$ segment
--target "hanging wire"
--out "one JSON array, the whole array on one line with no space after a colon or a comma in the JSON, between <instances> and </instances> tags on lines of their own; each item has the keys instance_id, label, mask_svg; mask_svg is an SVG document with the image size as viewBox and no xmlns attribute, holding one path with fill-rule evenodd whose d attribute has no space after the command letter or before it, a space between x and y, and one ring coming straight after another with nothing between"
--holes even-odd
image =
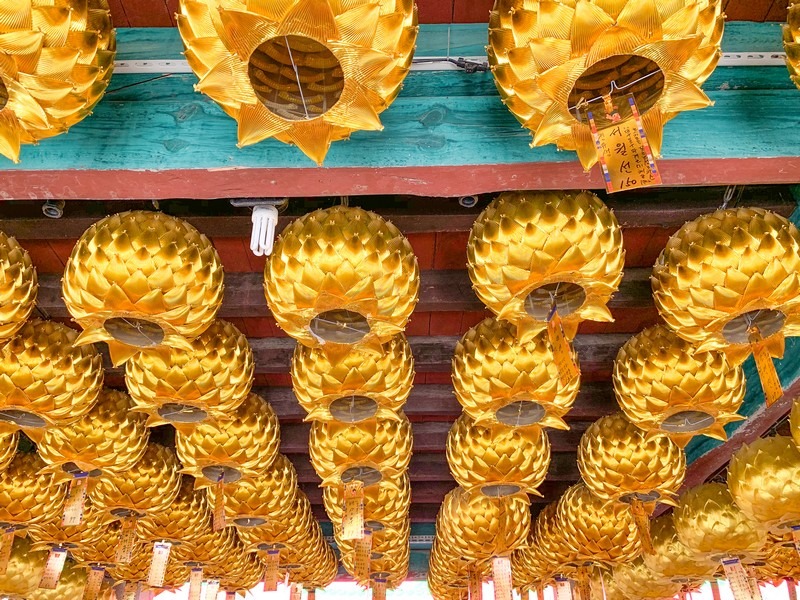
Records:
<instances>
[{"instance_id":1,"label":"hanging wire","mask_svg":"<svg viewBox=\"0 0 800 600\"><path fill-rule=\"evenodd\" d=\"M610 89L608 94L602 95L589 99L581 98L579 102L574 106L568 108L569 112L585 107L585 105L602 100L616 92L623 92L628 88L649 78L660 73L660 69L651 72L622 86L618 86L616 80L612 80L610 83Z\"/></svg>"},{"instance_id":2,"label":"hanging wire","mask_svg":"<svg viewBox=\"0 0 800 600\"><path fill-rule=\"evenodd\" d=\"M302 83L300 79L298 68L294 60L292 51L288 40L288 36L284 36L284 39L291 63L292 68L294 72L298 89L303 106L305 117L307 120L311 118L308 111L306 100L304 96Z\"/></svg>"}]
</instances>

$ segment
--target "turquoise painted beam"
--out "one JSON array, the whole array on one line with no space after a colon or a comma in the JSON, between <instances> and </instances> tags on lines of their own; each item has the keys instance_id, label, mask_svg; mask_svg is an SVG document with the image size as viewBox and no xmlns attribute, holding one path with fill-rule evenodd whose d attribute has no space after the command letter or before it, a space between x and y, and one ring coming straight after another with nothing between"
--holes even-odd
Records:
<instances>
[{"instance_id":1,"label":"turquoise painted beam","mask_svg":"<svg viewBox=\"0 0 800 600\"><path fill-rule=\"evenodd\" d=\"M106 96L91 116L64 135L24 149L20 166L2 162L1 198L194 198L387 194L454 196L513 189L603 187L599 172L584 173L572 152L559 152L552 146L530 149L530 136L502 105L489 75L446 71L411 72L400 98L382 116L384 131L354 133L350 141L334 143L323 168L316 167L296 149L272 140L244 149L236 148L236 124L206 97L193 92L194 75L120 74L114 76ZM680 115L666 126L660 171L667 185L708 185L758 183L794 183L800 181L800 136L793 135L800 124L800 92L793 87L784 67L719 67L706 88L716 106ZM487 32L483 25L425 26L420 33L418 57L448 55L457 57L482 54ZM180 59L181 45L175 29L120 29L119 60ZM780 51L780 29L776 24L730 23L725 32L724 51Z\"/></svg>"}]
</instances>

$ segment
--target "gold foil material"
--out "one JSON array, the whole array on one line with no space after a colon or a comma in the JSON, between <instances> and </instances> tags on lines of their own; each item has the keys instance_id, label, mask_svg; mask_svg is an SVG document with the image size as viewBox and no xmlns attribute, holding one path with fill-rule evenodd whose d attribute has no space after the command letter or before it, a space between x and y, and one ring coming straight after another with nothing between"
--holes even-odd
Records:
<instances>
[{"instance_id":1,"label":"gold foil material","mask_svg":"<svg viewBox=\"0 0 800 600\"><path fill-rule=\"evenodd\" d=\"M292 508L284 519L268 521L264 524L254 527L237 527L238 536L247 552L264 551L276 546L292 548L304 545L308 541L308 537L316 523L311 510L311 504L303 491L297 490L294 503Z\"/></svg>"},{"instance_id":2,"label":"gold foil material","mask_svg":"<svg viewBox=\"0 0 800 600\"><path fill-rule=\"evenodd\" d=\"M207 579L220 579L220 589L228 593L240 593L246 596L261 580L264 572L264 565L253 555L248 555L239 550L231 553L224 564L212 565L208 570Z\"/></svg>"},{"instance_id":3,"label":"gold foil material","mask_svg":"<svg viewBox=\"0 0 800 600\"><path fill-rule=\"evenodd\" d=\"M27 538L17 538L14 542L8 567L6 573L0 577L0 595L15 598L26 598L37 589L48 558L48 552L36 552L32 550L30 542Z\"/></svg>"},{"instance_id":4,"label":"gold foil material","mask_svg":"<svg viewBox=\"0 0 800 600\"><path fill-rule=\"evenodd\" d=\"M0 232L0 340L6 340L12 338L30 316L35 306L38 290L38 280L36 270L27 251L19 245L15 238Z\"/></svg>"},{"instance_id":5,"label":"gold foil material","mask_svg":"<svg viewBox=\"0 0 800 600\"><path fill-rule=\"evenodd\" d=\"M40 472L46 465L36 453L17 453L6 470L0 474L0 525L21 528L31 525L61 518L63 512L66 495L66 486L54 484L52 475Z\"/></svg>"},{"instance_id":6,"label":"gold foil material","mask_svg":"<svg viewBox=\"0 0 800 600\"><path fill-rule=\"evenodd\" d=\"M730 363L723 351L700 352L664 325L659 324L644 330L627 341L618 352L614 365L613 382L617 400L621 409L634 424L647 431L667 434L678 442L687 441L692 435L704 435L721 440L728 439L723 426L731 422L743 419L737 413L743 401L745 390L743 367Z\"/></svg>"},{"instance_id":7,"label":"gold foil material","mask_svg":"<svg viewBox=\"0 0 800 600\"><path fill-rule=\"evenodd\" d=\"M227 420L216 423L202 423L189 431L178 430L176 434L176 452L183 466L182 472L196 477L198 488L217 483L219 475L223 474L223 482L234 482L243 477L255 477L268 470L278 456L280 440L280 428L278 419L268 402L252 392Z\"/></svg>"},{"instance_id":8,"label":"gold foil material","mask_svg":"<svg viewBox=\"0 0 800 600\"><path fill-rule=\"evenodd\" d=\"M200 536L190 542L186 542L174 547L171 552L170 562L190 567L199 566L206 567L217 564L224 564L227 558L234 552L241 552L234 529L229 527L216 532L212 531L210 524Z\"/></svg>"},{"instance_id":9,"label":"gold foil material","mask_svg":"<svg viewBox=\"0 0 800 600\"><path fill-rule=\"evenodd\" d=\"M677 334L698 347L698 351L723 350L733 364L740 364L752 352L746 328L747 318L753 318L772 356L782 357L785 337L800 335L800 231L783 216L757 208L735 208L713 212L687 223L669 240L654 266L652 281L654 300L661 316Z\"/></svg>"},{"instance_id":10,"label":"gold foil material","mask_svg":"<svg viewBox=\"0 0 800 600\"><path fill-rule=\"evenodd\" d=\"M113 579L130 583L139 582L146 584L150 570L152 555L152 545L138 545L129 564L117 564L109 569L108 573ZM172 590L182 587L189 578L190 572L189 568L170 558L167 567L163 585L161 589Z\"/></svg>"},{"instance_id":11,"label":"gold foil material","mask_svg":"<svg viewBox=\"0 0 800 600\"><path fill-rule=\"evenodd\" d=\"M582 437L578 450L578 466L586 486L601 499L629 502L636 500L646 503L658 501L672 504L674 497L684 480L686 464L684 451L665 435L650 436L630 422L622 413L615 413L598 420L589 427Z\"/></svg>"},{"instance_id":12,"label":"gold foil material","mask_svg":"<svg viewBox=\"0 0 800 600\"><path fill-rule=\"evenodd\" d=\"M75 331L61 324L49 321L31 320L26 323L11 340L0 347L0 433L22 429L37 441L42 429L57 423L66 423L77 419L88 412L94 404L102 387L103 380L102 357L93 346L74 346L79 336Z\"/></svg>"},{"instance_id":13,"label":"gold foil material","mask_svg":"<svg viewBox=\"0 0 800 600\"><path fill-rule=\"evenodd\" d=\"M681 590L681 584L661 579L646 566L642 558L633 561L616 564L613 570L613 578L615 586L628 598L634 598L658 600L674 597Z\"/></svg>"},{"instance_id":14,"label":"gold foil material","mask_svg":"<svg viewBox=\"0 0 800 600\"><path fill-rule=\"evenodd\" d=\"M226 520L232 525L238 520L246 521L251 520L262 521L282 520L289 517L294 506L297 493L297 475L293 465L284 455L278 454L277 458L265 472L250 479L243 479L233 483L224 484L225 508ZM215 505L217 494L217 485L210 485L205 489L210 507Z\"/></svg>"},{"instance_id":15,"label":"gold foil material","mask_svg":"<svg viewBox=\"0 0 800 600\"><path fill-rule=\"evenodd\" d=\"M736 505L726 486L719 483L708 483L697 486L683 493L674 512L674 523L678 538L691 552L716 562L726 555L739 557L746 562L760 557L767 540L767 530L757 523L748 519Z\"/></svg>"},{"instance_id":16,"label":"gold foil material","mask_svg":"<svg viewBox=\"0 0 800 600\"><path fill-rule=\"evenodd\" d=\"M178 462L174 452L169 448L153 443L149 443L141 459L130 468L120 473L104 473L89 491L88 496L95 507L117 518L123 518L129 516L139 517L168 510L170 506L180 491L181 481Z\"/></svg>"},{"instance_id":17,"label":"gold foil material","mask_svg":"<svg viewBox=\"0 0 800 600\"><path fill-rule=\"evenodd\" d=\"M90 411L77 420L65 425L59 425L43 431L38 446L39 454L48 465L48 471L52 472L58 481L68 481L72 479L71 473L77 470L89 473L91 477L98 477L103 472L122 472L132 467L144 455L149 436L145 423L146 417L130 411L132 407L130 397L123 392L105 388L100 391L97 401Z\"/></svg>"},{"instance_id":18,"label":"gold foil material","mask_svg":"<svg viewBox=\"0 0 800 600\"><path fill-rule=\"evenodd\" d=\"M643 554L642 557L647 567L659 578L690 587L701 583L712 577L720 565L695 554L684 545L678 537L672 514L667 513L652 520L650 529L652 542L654 550L654 554Z\"/></svg>"},{"instance_id":19,"label":"gold foil material","mask_svg":"<svg viewBox=\"0 0 800 600\"><path fill-rule=\"evenodd\" d=\"M142 541L149 542L166 541L176 545L198 539L208 528L211 517L211 510L205 494L202 490L195 491L193 478L184 475L181 479L180 492L165 510L151 513L137 521L136 534Z\"/></svg>"},{"instance_id":20,"label":"gold foil material","mask_svg":"<svg viewBox=\"0 0 800 600\"><path fill-rule=\"evenodd\" d=\"M633 93L642 116L643 126L653 153L660 156L663 125L682 111L700 109L712 104L700 88L714 70L719 59L724 20L721 0L704 0L698 4L685 0L674 2L659 1L645 3L621 0L613 3L521 4L512 0L496 0L489 21L489 60L501 98L512 113L533 135L533 147L555 143L559 149L576 151L585 170L589 170L598 160L588 121L578 118L580 104L611 94L613 81L623 93Z\"/></svg>"},{"instance_id":21,"label":"gold foil material","mask_svg":"<svg viewBox=\"0 0 800 600\"><path fill-rule=\"evenodd\" d=\"M132 211L109 216L92 225L78 240L67 263L62 283L62 292L67 309L83 330L76 343L80 345L102 341L107 343L114 365L120 365L139 351L166 351L175 348L191 352L193 347L187 340L198 336L211 325L222 302L224 274L220 258L208 239L185 221L158 212Z\"/></svg>"},{"instance_id":22,"label":"gold foil material","mask_svg":"<svg viewBox=\"0 0 800 600\"><path fill-rule=\"evenodd\" d=\"M597 563L605 566L634 560L641 553L642 547L633 518L627 509L619 504L607 502L594 495L586 485L579 483L568 489L558 501L556 512L556 527L573 558L572 563L562 564L561 574L567 574L588 563Z\"/></svg>"},{"instance_id":23,"label":"gold foil material","mask_svg":"<svg viewBox=\"0 0 800 600\"><path fill-rule=\"evenodd\" d=\"M75 565L68 562L64 568L59 578L56 588L52 590L37 588L27 596L27 600L77 600L82 597L87 581L87 573L84 569L75 567Z\"/></svg>"},{"instance_id":24,"label":"gold foil material","mask_svg":"<svg viewBox=\"0 0 800 600\"><path fill-rule=\"evenodd\" d=\"M62 524L63 518L60 514L54 519L50 519L28 527L27 534L33 545L34 550L40 550L49 551L52 546L61 546L71 551L93 546L100 543L102 538L107 535L106 531L110 524L110 518L101 512L94 509L88 501L85 506L81 523L75 526L66 526Z\"/></svg>"},{"instance_id":25,"label":"gold foil material","mask_svg":"<svg viewBox=\"0 0 800 600\"><path fill-rule=\"evenodd\" d=\"M87 567L91 565L101 566L104 568L108 568L116 564L116 557L121 535L121 522L115 521L105 524L102 530L102 535L98 538L93 539L93 544L77 545L69 551L78 564L78 565Z\"/></svg>"},{"instance_id":26,"label":"gold foil material","mask_svg":"<svg viewBox=\"0 0 800 600\"><path fill-rule=\"evenodd\" d=\"M215 3L202 0L181 0L178 27L187 50L186 56L199 81L195 88L220 104L224 111L238 121L238 143L243 147L271 138L296 146L317 164L322 163L332 142L349 138L353 131L383 129L378 115L394 100L411 65L417 33L417 16L415 4L409 0L356 1L343 4L326 0L291 0L277 5L236 0L225 5L224 11Z\"/></svg>"},{"instance_id":27,"label":"gold foil material","mask_svg":"<svg viewBox=\"0 0 800 600\"><path fill-rule=\"evenodd\" d=\"M295 347L291 371L293 388L298 401L308 414L306 420L347 420L355 422L364 419L358 412L359 404L355 401L365 398L374 403L375 412L364 417L391 418L395 411L401 410L410 393L414 377L413 358L409 343L402 333L382 345L378 352L356 347L341 356L329 356L320 348L312 348L299 344ZM355 411L352 418L344 419L341 414L331 415L332 403L340 404L349 398L353 398ZM333 405L335 412L338 405Z\"/></svg>"},{"instance_id":28,"label":"gold foil material","mask_svg":"<svg viewBox=\"0 0 800 600\"><path fill-rule=\"evenodd\" d=\"M16 453L19 441L19 433L15 431L12 433L0 433L0 472L1 472L8 468Z\"/></svg>"},{"instance_id":29,"label":"gold foil material","mask_svg":"<svg viewBox=\"0 0 800 600\"><path fill-rule=\"evenodd\" d=\"M395 226L378 215L358 208L339 206L310 213L288 225L276 242L274 249L265 266L265 293L268 305L279 326L290 336L309 347L323 346L329 352L345 354L355 342L380 353L380 346L403 331L418 300L419 286L419 272L417 260L408 241ZM334 328L333 335L324 334L322 329L314 329L315 319L326 319L332 314L335 325L343 314L348 315L341 328ZM368 333L357 329L367 326ZM342 332L354 335L342 337Z\"/></svg>"},{"instance_id":30,"label":"gold foil material","mask_svg":"<svg viewBox=\"0 0 800 600\"><path fill-rule=\"evenodd\" d=\"M790 579L789 585L793 584L792 579L796 581L800 580L800 554L793 545L786 546L779 544L774 544L767 550L764 564L756 566L755 569L759 579L768 581L775 585L779 585L786 578Z\"/></svg>"},{"instance_id":31,"label":"gold foil material","mask_svg":"<svg viewBox=\"0 0 800 600\"><path fill-rule=\"evenodd\" d=\"M561 429L568 429L563 419L574 403L580 386L580 377L575 377L566 386L560 383L556 361L546 332L541 332L526 343L516 337L516 328L506 321L488 318L469 330L457 344L452 366L452 379L457 399L467 414L478 422L502 422L508 425L527 425L534 424ZM572 358L576 365L579 357L573 350Z\"/></svg>"},{"instance_id":32,"label":"gold foil material","mask_svg":"<svg viewBox=\"0 0 800 600\"><path fill-rule=\"evenodd\" d=\"M606 304L616 291L621 280L625 254L622 243L622 233L614 214L591 192L516 192L501 194L475 220L467 246L468 270L475 292L484 304L499 318L517 326L517 335L523 342L547 328L547 319L552 303L548 296L554 295L566 337L574 339L579 323L585 320L608 322L613 320Z\"/></svg>"},{"instance_id":33,"label":"gold foil material","mask_svg":"<svg viewBox=\"0 0 800 600\"><path fill-rule=\"evenodd\" d=\"M323 480L322 486L341 485L343 477L351 474L357 478L366 470L379 472L382 479L393 480L408 468L412 452L412 438L411 425L404 414L400 412L399 419L372 419L354 424L343 423L336 421L324 422L316 421L312 424L309 441L310 458L313 467ZM370 483L379 483L370 479Z\"/></svg>"},{"instance_id":34,"label":"gold foil material","mask_svg":"<svg viewBox=\"0 0 800 600\"><path fill-rule=\"evenodd\" d=\"M411 488L409 474L405 472L391 480L384 480L374 485L364 488L364 521L377 521L382 523L403 521L408 515L411 503ZM341 523L344 512L344 500L341 486L328 486L323 489L323 504L332 523Z\"/></svg>"},{"instance_id":35,"label":"gold foil material","mask_svg":"<svg viewBox=\"0 0 800 600\"><path fill-rule=\"evenodd\" d=\"M756 439L752 444L745 444L732 455L728 468L728 488L736 504L749 519L753 520L778 533L788 531L792 525L800 525L800 452L790 437L783 436Z\"/></svg>"},{"instance_id":36,"label":"gold foil material","mask_svg":"<svg viewBox=\"0 0 800 600\"><path fill-rule=\"evenodd\" d=\"M125 382L136 408L150 415L150 427L168 422L178 427L193 427L197 422L227 419L244 402L251 390L255 367L253 354L245 336L235 327L226 321L216 320L201 334L190 342L192 350L173 349L166 353L139 352L126 363Z\"/></svg>"},{"instance_id":37,"label":"gold foil material","mask_svg":"<svg viewBox=\"0 0 800 600\"><path fill-rule=\"evenodd\" d=\"M462 413L450 430L447 442L447 458L451 473L458 484L469 492L480 492L489 496L502 496L516 494L521 492L538 495L537 488L544 482L550 462L550 446L549 439L540 426L512 427L501 424L476 424L467 414Z\"/></svg>"},{"instance_id":38,"label":"gold foil material","mask_svg":"<svg viewBox=\"0 0 800 600\"><path fill-rule=\"evenodd\" d=\"M787 23L783 26L783 40L784 50L787 56L786 60L788 69L792 80L800 88L800 4L795 0L791 0L789 4L787 19Z\"/></svg>"},{"instance_id":39,"label":"gold foil material","mask_svg":"<svg viewBox=\"0 0 800 600\"><path fill-rule=\"evenodd\" d=\"M46 0L22 0L5 4L0 14L0 54L5 57L0 70L0 153L14 162L19 162L21 144L35 144L40 140L61 134L90 114L103 95L113 72L116 43L108 3L104 0L66 0L56 5Z\"/></svg>"},{"instance_id":40,"label":"gold foil material","mask_svg":"<svg viewBox=\"0 0 800 600\"><path fill-rule=\"evenodd\" d=\"M800 401L796 400L793 403L792 409L790 413L790 429L792 438L799 449L800 447Z\"/></svg>"}]
</instances>

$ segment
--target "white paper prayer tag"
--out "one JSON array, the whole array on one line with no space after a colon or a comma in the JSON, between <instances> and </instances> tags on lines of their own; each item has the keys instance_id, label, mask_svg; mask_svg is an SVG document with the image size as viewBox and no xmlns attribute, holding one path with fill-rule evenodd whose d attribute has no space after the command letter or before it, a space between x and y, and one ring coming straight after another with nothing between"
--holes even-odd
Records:
<instances>
[{"instance_id":1,"label":"white paper prayer tag","mask_svg":"<svg viewBox=\"0 0 800 600\"><path fill-rule=\"evenodd\" d=\"M91 566L87 575L87 582L84 589L83 600L97 600L105 575L105 568L98 566Z\"/></svg>"},{"instance_id":2,"label":"white paper prayer tag","mask_svg":"<svg viewBox=\"0 0 800 600\"><path fill-rule=\"evenodd\" d=\"M721 561L732 592L735 600L752 600L751 590L747 575L739 559L735 557L726 558Z\"/></svg>"},{"instance_id":3,"label":"white paper prayer tag","mask_svg":"<svg viewBox=\"0 0 800 600\"><path fill-rule=\"evenodd\" d=\"M562 577L556 577L555 591L556 593L556 600L573 600L572 595L572 588L570 580Z\"/></svg>"},{"instance_id":4,"label":"white paper prayer tag","mask_svg":"<svg viewBox=\"0 0 800 600\"><path fill-rule=\"evenodd\" d=\"M170 554L171 547L171 543L167 542L156 542L153 547L153 553L147 582L149 586L159 588L163 586L165 576Z\"/></svg>"},{"instance_id":5,"label":"white paper prayer tag","mask_svg":"<svg viewBox=\"0 0 800 600\"><path fill-rule=\"evenodd\" d=\"M207 583L206 595L205 600L217 600L220 584L219 580L209 580Z\"/></svg>"},{"instance_id":6,"label":"white paper prayer tag","mask_svg":"<svg viewBox=\"0 0 800 600\"><path fill-rule=\"evenodd\" d=\"M203 571L202 567L195 567L191 569L189 581L189 585L188 600L200 600L202 588L203 576Z\"/></svg>"},{"instance_id":7,"label":"white paper prayer tag","mask_svg":"<svg viewBox=\"0 0 800 600\"><path fill-rule=\"evenodd\" d=\"M494 590L495 600L512 600L512 578L510 557L496 557L492 557L492 571L494 586Z\"/></svg>"},{"instance_id":8,"label":"white paper prayer tag","mask_svg":"<svg viewBox=\"0 0 800 600\"><path fill-rule=\"evenodd\" d=\"M70 484L67 499L64 510L62 524L64 527L77 526L81 524L83 517L88 486L88 480L89 474L85 472L80 472L75 474Z\"/></svg>"},{"instance_id":9,"label":"white paper prayer tag","mask_svg":"<svg viewBox=\"0 0 800 600\"><path fill-rule=\"evenodd\" d=\"M132 556L135 539L136 518L129 517L122 520L120 530L120 535L115 558L117 563L126 564L130 563Z\"/></svg>"},{"instance_id":10,"label":"white paper prayer tag","mask_svg":"<svg viewBox=\"0 0 800 600\"><path fill-rule=\"evenodd\" d=\"M39 589L47 589L51 590L56 589L64 567L67 556L67 549L59 547L53 547L50 551L43 574L39 583Z\"/></svg>"},{"instance_id":11,"label":"white paper prayer tag","mask_svg":"<svg viewBox=\"0 0 800 600\"><path fill-rule=\"evenodd\" d=\"M363 579L368 578L369 574L373 535L370 529L364 530L364 531L361 539L355 541L354 548L354 572L356 578Z\"/></svg>"}]
</instances>

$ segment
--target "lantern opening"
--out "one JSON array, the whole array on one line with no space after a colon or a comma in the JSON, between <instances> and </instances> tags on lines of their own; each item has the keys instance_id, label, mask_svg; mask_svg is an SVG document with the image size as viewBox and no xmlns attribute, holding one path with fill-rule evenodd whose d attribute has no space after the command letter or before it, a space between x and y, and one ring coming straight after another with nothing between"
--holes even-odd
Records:
<instances>
[{"instance_id":1,"label":"lantern opening","mask_svg":"<svg viewBox=\"0 0 800 600\"><path fill-rule=\"evenodd\" d=\"M260 551L279 550L285 548L285 544L275 543L276 544L260 543L257 548Z\"/></svg>"},{"instance_id":2,"label":"lantern opening","mask_svg":"<svg viewBox=\"0 0 800 600\"><path fill-rule=\"evenodd\" d=\"M45 427L47 423L42 417L22 410L9 408L0 411L0 421L11 422L20 427L39 428Z\"/></svg>"},{"instance_id":3,"label":"lantern opening","mask_svg":"<svg viewBox=\"0 0 800 600\"><path fill-rule=\"evenodd\" d=\"M374 580L372 581L379 580L384 580L388 579L391 575L391 574L392 573L380 571L382 572L374 572L370 574L370 579Z\"/></svg>"},{"instance_id":4,"label":"lantern opening","mask_svg":"<svg viewBox=\"0 0 800 600\"><path fill-rule=\"evenodd\" d=\"M587 102L596 102L615 92L621 94L633 94L639 113L643 114L657 103L661 97L665 84L665 76L658 64L652 60L638 55L615 55L599 61L587 69L576 81L569 95L568 104L573 115L579 119L578 107Z\"/></svg>"},{"instance_id":5,"label":"lantern opening","mask_svg":"<svg viewBox=\"0 0 800 600\"><path fill-rule=\"evenodd\" d=\"M145 513L141 512L128 508L117 508L110 511L112 516L125 519L130 518L141 518L145 516Z\"/></svg>"},{"instance_id":6,"label":"lantern opening","mask_svg":"<svg viewBox=\"0 0 800 600\"><path fill-rule=\"evenodd\" d=\"M383 558L384 557L384 553L380 552L372 552L370 555L370 560L379 560Z\"/></svg>"},{"instance_id":7,"label":"lantern opening","mask_svg":"<svg viewBox=\"0 0 800 600\"><path fill-rule=\"evenodd\" d=\"M564 317L580 309L586 298L585 290L577 284L566 282L557 282L541 286L531 291L525 300L525 309L528 315L539 321L547 321L551 314L554 304L560 317Z\"/></svg>"},{"instance_id":8,"label":"lantern opening","mask_svg":"<svg viewBox=\"0 0 800 600\"><path fill-rule=\"evenodd\" d=\"M712 426L716 419L711 415L705 412L698 410L686 410L671 415L665 419L661 424L662 429L670 433L690 433L702 430Z\"/></svg>"},{"instance_id":9,"label":"lantern opening","mask_svg":"<svg viewBox=\"0 0 800 600\"><path fill-rule=\"evenodd\" d=\"M372 467L359 466L346 469L341 476L341 481L344 483L348 483L357 480L361 481L365 487L379 483L382 479L382 475L380 471Z\"/></svg>"},{"instance_id":10,"label":"lantern opening","mask_svg":"<svg viewBox=\"0 0 800 600\"><path fill-rule=\"evenodd\" d=\"M203 476L213 482L232 483L240 480L242 476L240 471L232 467L218 465L213 466L208 466L203 468L202 471Z\"/></svg>"},{"instance_id":11,"label":"lantern opening","mask_svg":"<svg viewBox=\"0 0 800 600\"><path fill-rule=\"evenodd\" d=\"M502 424L514 427L533 425L541 421L544 418L546 410L539 404L531 401L515 401L499 409L495 413L496 420Z\"/></svg>"},{"instance_id":12,"label":"lantern opening","mask_svg":"<svg viewBox=\"0 0 800 600\"><path fill-rule=\"evenodd\" d=\"M372 399L364 396L348 396L336 400L332 402L329 408L332 417L340 422L353 423L365 420L374 417L377 412L378 406L376 402Z\"/></svg>"},{"instance_id":13,"label":"lantern opening","mask_svg":"<svg viewBox=\"0 0 800 600\"><path fill-rule=\"evenodd\" d=\"M732 319L723 327L723 335L728 342L734 344L749 344L751 339L750 334L751 330L755 328L760 333L761 337L765 339L775 334L780 332L784 325L786 317L782 312L768 309L761 309L747 312Z\"/></svg>"},{"instance_id":14,"label":"lantern opening","mask_svg":"<svg viewBox=\"0 0 800 600\"><path fill-rule=\"evenodd\" d=\"M0 110L4 109L9 99L9 95L8 90L1 78L0 81Z\"/></svg>"},{"instance_id":15,"label":"lantern opening","mask_svg":"<svg viewBox=\"0 0 800 600\"><path fill-rule=\"evenodd\" d=\"M380 521L372 520L366 520L365 523L365 528L370 529L373 533L377 531L381 531L385 529L385 526Z\"/></svg>"},{"instance_id":16,"label":"lantern opening","mask_svg":"<svg viewBox=\"0 0 800 600\"><path fill-rule=\"evenodd\" d=\"M660 492L655 491L645 493L641 492L634 492L623 495L620 499L621 502L628 503L632 503L637 500L643 503L648 503L657 501L661 496Z\"/></svg>"},{"instance_id":17,"label":"lantern opening","mask_svg":"<svg viewBox=\"0 0 800 600\"><path fill-rule=\"evenodd\" d=\"M314 119L326 113L339 101L344 89L344 74L338 59L326 46L311 38L295 35L288 35L270 39L261 44L249 58L248 75L256 95L263 105L276 116L292 121L301 121Z\"/></svg>"},{"instance_id":18,"label":"lantern opening","mask_svg":"<svg viewBox=\"0 0 800 600\"><path fill-rule=\"evenodd\" d=\"M68 462L62 465L62 470L65 472L73 475L85 472L77 465L73 462ZM101 469L94 469L88 472L88 477L93 478L99 477L103 473Z\"/></svg>"},{"instance_id":19,"label":"lantern opening","mask_svg":"<svg viewBox=\"0 0 800 600\"><path fill-rule=\"evenodd\" d=\"M104 326L105 330L116 340L126 345L143 348L153 347L161 344L164 338L164 332L162 328L155 323L143 319L123 317L115 317L105 321Z\"/></svg>"},{"instance_id":20,"label":"lantern opening","mask_svg":"<svg viewBox=\"0 0 800 600\"><path fill-rule=\"evenodd\" d=\"M327 311L318 315L311 321L310 330L313 335L322 341L341 344L354 344L362 340L371 330L365 317L358 313L341 309Z\"/></svg>"},{"instance_id":21,"label":"lantern opening","mask_svg":"<svg viewBox=\"0 0 800 600\"><path fill-rule=\"evenodd\" d=\"M252 527L257 527L263 525L267 522L265 518L251 517L242 517L240 518L233 519L234 524L239 527L249 528Z\"/></svg>"},{"instance_id":22,"label":"lantern opening","mask_svg":"<svg viewBox=\"0 0 800 600\"><path fill-rule=\"evenodd\" d=\"M489 497L498 498L510 496L520 493L522 490L521 486L510 484L494 484L492 485L486 485L481 487L481 493Z\"/></svg>"},{"instance_id":23,"label":"lantern opening","mask_svg":"<svg viewBox=\"0 0 800 600\"><path fill-rule=\"evenodd\" d=\"M182 423L198 423L203 421L207 416L206 411L190 405L175 403L167 403L158 408L158 415L168 421Z\"/></svg>"}]
</instances>

